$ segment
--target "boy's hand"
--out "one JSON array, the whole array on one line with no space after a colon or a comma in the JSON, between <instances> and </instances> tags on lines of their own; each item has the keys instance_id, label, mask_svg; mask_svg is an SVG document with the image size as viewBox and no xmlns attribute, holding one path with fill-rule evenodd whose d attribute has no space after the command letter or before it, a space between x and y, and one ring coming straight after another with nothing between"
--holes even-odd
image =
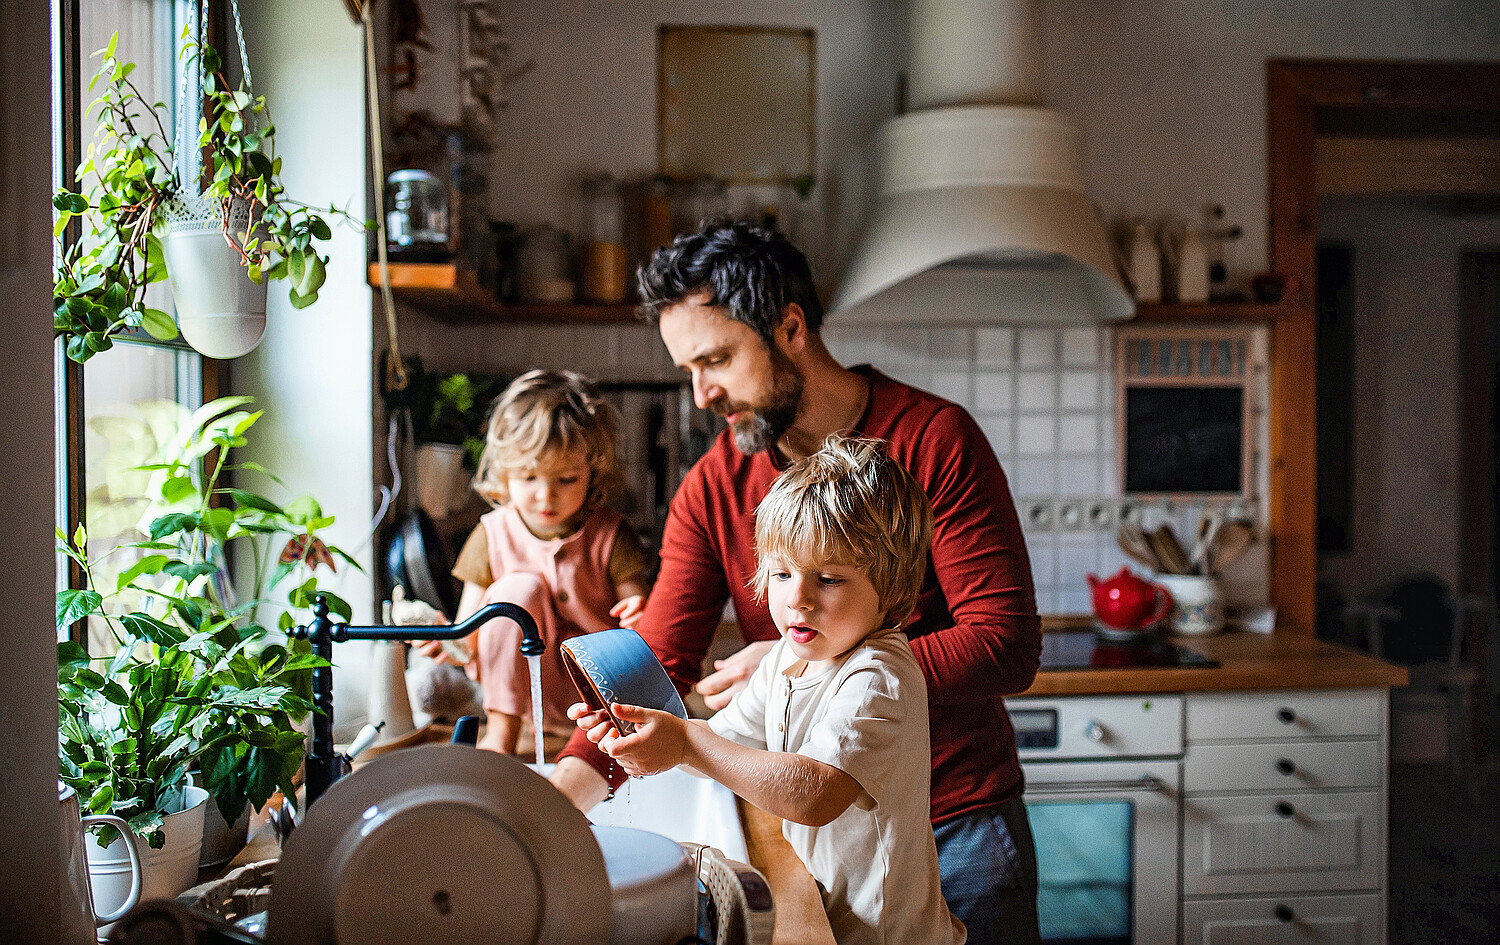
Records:
<instances>
[{"instance_id":1,"label":"boy's hand","mask_svg":"<svg viewBox=\"0 0 1500 945\"><path fill-rule=\"evenodd\" d=\"M617 602L609 611L610 615L616 618L620 627L633 630L637 628L640 616L644 610L646 599L644 595L634 595L624 598Z\"/></svg>"},{"instance_id":2,"label":"boy's hand","mask_svg":"<svg viewBox=\"0 0 1500 945\"><path fill-rule=\"evenodd\" d=\"M635 776L651 775L669 770L684 762L687 752L687 723L670 713L637 706L615 703L611 710L619 720L634 724L636 728L632 734L621 736L611 725L597 743L602 750L621 765L628 774Z\"/></svg>"},{"instance_id":3,"label":"boy's hand","mask_svg":"<svg viewBox=\"0 0 1500 945\"><path fill-rule=\"evenodd\" d=\"M591 710L586 703L579 702L570 705L567 711L568 717L576 722L579 729L583 730L590 742L598 745L606 735L612 733L618 735L612 719L607 712Z\"/></svg>"}]
</instances>

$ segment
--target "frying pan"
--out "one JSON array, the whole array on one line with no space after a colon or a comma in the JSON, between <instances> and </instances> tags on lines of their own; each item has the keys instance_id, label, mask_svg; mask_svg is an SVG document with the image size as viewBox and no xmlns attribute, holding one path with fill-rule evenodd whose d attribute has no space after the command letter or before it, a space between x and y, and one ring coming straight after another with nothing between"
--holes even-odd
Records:
<instances>
[{"instance_id":1,"label":"frying pan","mask_svg":"<svg viewBox=\"0 0 1500 945\"><path fill-rule=\"evenodd\" d=\"M422 600L440 609L451 620L456 614L457 602L449 576L451 566L437 530L430 516L409 499L416 491L411 484L406 489L406 509L383 535L379 560L382 566L383 592L385 599L390 599L395 586L400 585L407 591L407 597ZM395 424L398 443L392 454L405 454L399 447L404 434L410 437L411 425L409 410L400 407L399 423ZM401 489L398 469L397 488Z\"/></svg>"}]
</instances>

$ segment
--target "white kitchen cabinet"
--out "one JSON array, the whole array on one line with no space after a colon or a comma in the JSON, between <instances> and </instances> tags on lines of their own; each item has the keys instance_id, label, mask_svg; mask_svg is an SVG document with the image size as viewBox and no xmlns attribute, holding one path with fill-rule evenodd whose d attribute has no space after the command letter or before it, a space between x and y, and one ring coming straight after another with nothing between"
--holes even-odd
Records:
<instances>
[{"instance_id":1,"label":"white kitchen cabinet","mask_svg":"<svg viewBox=\"0 0 1500 945\"><path fill-rule=\"evenodd\" d=\"M1183 795L1183 940L1187 945L1320 942L1381 945L1385 942L1387 821L1387 694L1384 689L1193 693L1186 699Z\"/></svg>"},{"instance_id":2,"label":"white kitchen cabinet","mask_svg":"<svg viewBox=\"0 0 1500 945\"><path fill-rule=\"evenodd\" d=\"M1217 899L1186 902L1183 909L1183 945L1359 945L1370 945L1385 941L1385 912L1381 895L1364 894L1347 896L1288 896L1268 898Z\"/></svg>"}]
</instances>

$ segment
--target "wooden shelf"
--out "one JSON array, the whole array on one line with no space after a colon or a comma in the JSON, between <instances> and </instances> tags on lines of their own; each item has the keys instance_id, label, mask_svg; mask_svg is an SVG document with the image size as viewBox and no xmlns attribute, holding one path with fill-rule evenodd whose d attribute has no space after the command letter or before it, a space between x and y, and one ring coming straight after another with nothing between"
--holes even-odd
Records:
<instances>
[{"instance_id":1,"label":"wooden shelf","mask_svg":"<svg viewBox=\"0 0 1500 945\"><path fill-rule=\"evenodd\" d=\"M1253 302L1233 303L1139 303L1136 317L1142 321L1165 322L1189 321L1194 322L1261 322L1274 321L1292 312L1294 308L1284 301L1276 304L1262 304Z\"/></svg>"},{"instance_id":2,"label":"wooden shelf","mask_svg":"<svg viewBox=\"0 0 1500 945\"><path fill-rule=\"evenodd\" d=\"M445 263L390 263L389 268L392 291L398 300L443 321L458 323L551 322L608 324L637 322L634 303L604 304L580 303L501 303L479 286L473 273ZM378 287L380 283L379 265L371 262L367 277L370 285Z\"/></svg>"}]
</instances>

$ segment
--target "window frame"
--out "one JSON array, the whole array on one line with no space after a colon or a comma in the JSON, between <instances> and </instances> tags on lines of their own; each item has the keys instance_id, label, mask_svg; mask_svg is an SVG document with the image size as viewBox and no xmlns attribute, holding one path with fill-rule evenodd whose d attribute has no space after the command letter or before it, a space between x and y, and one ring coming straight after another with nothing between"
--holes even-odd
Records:
<instances>
[{"instance_id":1,"label":"window frame","mask_svg":"<svg viewBox=\"0 0 1500 945\"><path fill-rule=\"evenodd\" d=\"M87 56L82 47L82 0L53 0L53 30L54 186L77 189L76 170L86 149L83 139ZM88 486L86 476L84 366L67 358L61 341L54 346L54 372L56 492L55 521L68 536L86 519ZM189 352L197 359L196 383L204 404L225 394L229 380L227 363L202 356L179 338L169 342L160 342L137 330L117 337L118 343ZM198 5L191 0L154 0L158 5L172 7L172 24L157 31L172 44L170 58L176 71L176 25ZM57 554L57 590L85 587L83 569L66 555ZM221 9L212 6L208 29L210 41L217 43L222 35ZM87 621L82 619L69 628L68 639L87 648ZM82 222L75 217L64 231L63 242L70 245L81 237ZM180 86L173 80L170 90L171 107L176 111Z\"/></svg>"}]
</instances>

